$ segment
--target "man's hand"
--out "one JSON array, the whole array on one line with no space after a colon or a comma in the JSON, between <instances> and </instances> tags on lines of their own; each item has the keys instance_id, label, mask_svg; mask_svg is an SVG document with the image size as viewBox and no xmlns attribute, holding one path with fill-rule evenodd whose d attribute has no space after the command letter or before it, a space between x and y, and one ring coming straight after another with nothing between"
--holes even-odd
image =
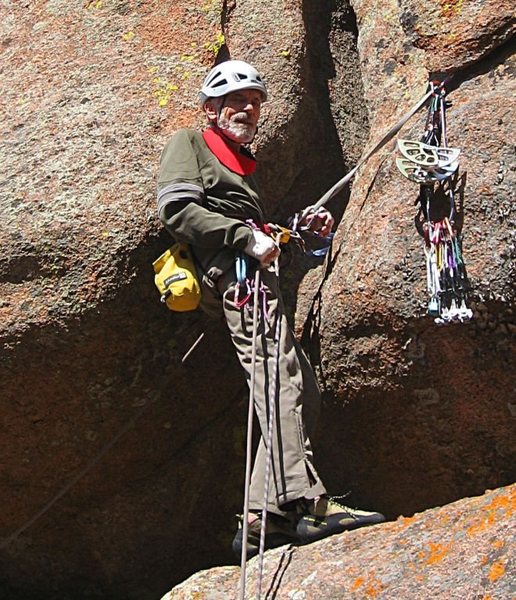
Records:
<instances>
[{"instance_id":1,"label":"man's hand","mask_svg":"<svg viewBox=\"0 0 516 600\"><path fill-rule=\"evenodd\" d=\"M334 223L334 219L330 212L322 207L316 210L308 206L306 215L299 224L302 227L304 227L317 234L325 238L331 231Z\"/></svg>"},{"instance_id":2,"label":"man's hand","mask_svg":"<svg viewBox=\"0 0 516 600\"><path fill-rule=\"evenodd\" d=\"M246 253L259 261L261 265L265 267L270 265L280 254L280 249L271 237L259 230L252 230L253 237L244 250Z\"/></svg>"}]
</instances>

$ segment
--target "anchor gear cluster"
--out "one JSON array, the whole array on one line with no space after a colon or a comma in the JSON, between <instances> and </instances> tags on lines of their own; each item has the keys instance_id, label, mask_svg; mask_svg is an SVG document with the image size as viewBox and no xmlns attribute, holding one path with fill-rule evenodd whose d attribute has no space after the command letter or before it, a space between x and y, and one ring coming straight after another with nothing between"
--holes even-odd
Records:
<instances>
[{"instance_id":1,"label":"anchor gear cluster","mask_svg":"<svg viewBox=\"0 0 516 600\"><path fill-rule=\"evenodd\" d=\"M400 172L411 181L420 185L420 212L423 218L422 231L426 261L427 287L429 296L428 313L439 324L468 321L474 315L466 305L468 282L462 252L462 239L456 221L455 189L458 181L460 148L448 147L446 128L446 109L449 105L445 99L446 93L444 84L437 82L430 82L431 94L424 134L420 140L398 139L397 145L401 156L396 158L396 164ZM448 213L443 215L442 207L443 199Z\"/></svg>"}]
</instances>

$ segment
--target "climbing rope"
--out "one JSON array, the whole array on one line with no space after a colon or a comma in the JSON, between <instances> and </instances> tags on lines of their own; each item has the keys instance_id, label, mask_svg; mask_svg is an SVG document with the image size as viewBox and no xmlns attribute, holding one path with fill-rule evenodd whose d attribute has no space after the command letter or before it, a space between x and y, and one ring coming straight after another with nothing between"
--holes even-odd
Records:
<instances>
[{"instance_id":1,"label":"climbing rope","mask_svg":"<svg viewBox=\"0 0 516 600\"><path fill-rule=\"evenodd\" d=\"M292 229L296 232L296 224L302 222L309 212L315 212L323 206L346 186L361 166L367 162L370 158L396 135L409 119L419 111L433 94L434 90L431 88L422 98L411 107L393 127L389 129L373 147L370 151L368 151L350 171L341 179L337 182L313 205L307 207L293 217L293 224Z\"/></svg>"},{"instance_id":2,"label":"climbing rope","mask_svg":"<svg viewBox=\"0 0 516 600\"><path fill-rule=\"evenodd\" d=\"M239 596L239 600L245 600L246 574L249 504L249 499L251 472L252 439L254 408L255 376L256 372L256 357L258 322L258 313L260 282L260 269L256 269L254 281L254 294L253 315L252 338L251 363L251 370L249 400L247 424L246 457L246 464L244 494L244 501L242 541L241 562L241 570Z\"/></svg>"},{"instance_id":3,"label":"climbing rope","mask_svg":"<svg viewBox=\"0 0 516 600\"><path fill-rule=\"evenodd\" d=\"M246 460L246 472L244 488L244 510L242 532L241 570L239 592L239 600L245 600L249 503L251 468L252 434L255 391L256 356L258 329L258 311L260 303L260 294L262 298L261 309L263 319L269 318L266 302L266 294L260 278L260 267L256 268L254 282L249 281L246 258L239 255L236 262L237 286L244 286L248 290L253 291L246 294L246 299L239 300L237 292L235 296L235 304L242 309L246 309L249 299L253 296L253 315L250 387L247 429ZM268 415L263 495L258 560L258 570L256 586L256 599L260 600L262 592L266 529L268 512L267 512L270 483L270 477L273 452L273 442L276 414L276 400L279 383L279 345L281 333L281 307L278 300L275 312L272 365L274 370L267 396L268 404ZM261 230L271 235L277 244L284 244L293 239L299 241L300 237L297 233L276 225L268 224L260 226ZM276 277L279 278L279 260L277 257L273 264ZM254 223L250 223L254 227L258 227Z\"/></svg>"},{"instance_id":4,"label":"climbing rope","mask_svg":"<svg viewBox=\"0 0 516 600\"><path fill-rule=\"evenodd\" d=\"M262 509L259 552L257 586L257 592L256 599L260 600L263 578L263 564L264 558L268 500L270 484L270 475L272 459L273 437L276 415L276 399L279 382L279 348L281 332L281 323L282 317L280 303L278 299L275 315L276 321L273 341L274 347L273 361L272 362L274 371L268 396L269 412L267 435L267 446L264 481L264 489ZM273 263L276 276L279 280L279 260L277 257ZM278 234L275 239L279 243L281 234Z\"/></svg>"}]
</instances>

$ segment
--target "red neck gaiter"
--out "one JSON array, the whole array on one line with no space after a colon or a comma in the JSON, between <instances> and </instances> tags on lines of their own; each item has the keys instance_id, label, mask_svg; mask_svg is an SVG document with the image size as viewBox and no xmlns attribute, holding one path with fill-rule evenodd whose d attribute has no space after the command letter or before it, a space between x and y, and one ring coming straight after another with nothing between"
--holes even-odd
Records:
<instances>
[{"instance_id":1,"label":"red neck gaiter","mask_svg":"<svg viewBox=\"0 0 516 600\"><path fill-rule=\"evenodd\" d=\"M202 134L204 139L208 147L222 164L232 171L240 175L249 175L255 172L256 166L256 161L250 154L244 154L233 149L227 142L222 135L212 128L208 128Z\"/></svg>"}]
</instances>

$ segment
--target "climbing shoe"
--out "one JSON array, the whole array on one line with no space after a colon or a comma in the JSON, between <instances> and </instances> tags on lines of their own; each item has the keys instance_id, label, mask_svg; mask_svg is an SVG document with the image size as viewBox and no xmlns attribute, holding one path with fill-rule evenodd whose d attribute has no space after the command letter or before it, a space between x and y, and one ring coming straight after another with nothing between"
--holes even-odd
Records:
<instances>
[{"instance_id":1,"label":"climbing shoe","mask_svg":"<svg viewBox=\"0 0 516 600\"><path fill-rule=\"evenodd\" d=\"M302 514L297 526L297 532L300 543L305 544L318 540L337 533L383 522L386 518L380 513L360 510L348 507L339 503L335 497L321 496L314 500L304 501L302 507Z\"/></svg>"},{"instance_id":2,"label":"climbing shoe","mask_svg":"<svg viewBox=\"0 0 516 600\"><path fill-rule=\"evenodd\" d=\"M278 547L287 544L299 542L296 530L295 522L272 513L268 513L265 532L265 548L266 550ZM261 518L259 517L248 525L247 554L247 560L257 555L259 551L260 542ZM240 558L242 550L243 530L243 525L240 520L238 530L232 544L232 548L235 554Z\"/></svg>"}]
</instances>

